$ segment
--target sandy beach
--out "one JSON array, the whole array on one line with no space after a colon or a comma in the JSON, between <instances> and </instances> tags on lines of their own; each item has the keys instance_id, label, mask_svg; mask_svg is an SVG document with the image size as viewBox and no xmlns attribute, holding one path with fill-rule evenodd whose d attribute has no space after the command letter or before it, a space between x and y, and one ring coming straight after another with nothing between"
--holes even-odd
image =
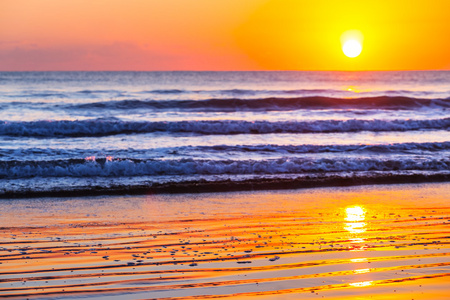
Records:
<instances>
[{"instance_id":1,"label":"sandy beach","mask_svg":"<svg viewBox=\"0 0 450 300\"><path fill-rule=\"evenodd\" d=\"M95 299L196 299L223 298L248 299L448 299L450 278L449 239L450 212L448 183L429 183L417 185L413 184L226 193L69 198L46 198L1 200L0 297L22 299L73 299L83 297Z\"/></svg>"}]
</instances>

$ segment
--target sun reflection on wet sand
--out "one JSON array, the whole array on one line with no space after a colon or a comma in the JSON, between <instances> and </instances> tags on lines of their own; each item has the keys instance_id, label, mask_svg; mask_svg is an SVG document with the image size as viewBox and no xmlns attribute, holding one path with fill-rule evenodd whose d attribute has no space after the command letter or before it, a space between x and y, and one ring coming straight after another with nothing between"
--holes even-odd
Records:
<instances>
[{"instance_id":1,"label":"sun reflection on wet sand","mask_svg":"<svg viewBox=\"0 0 450 300\"><path fill-rule=\"evenodd\" d=\"M359 205L352 205L354 206L349 206L345 208L345 218L344 229L353 235L349 240L351 241L352 245L351 251L365 251L368 247L364 245L354 245L359 244L366 242L364 238L359 235L367 231L366 227L367 225L365 221L366 217L366 210L363 206Z\"/></svg>"},{"instance_id":2,"label":"sun reflection on wet sand","mask_svg":"<svg viewBox=\"0 0 450 300\"><path fill-rule=\"evenodd\" d=\"M364 274L370 272L370 269L366 268L367 269L358 269L354 270L354 273L357 274Z\"/></svg>"},{"instance_id":3,"label":"sun reflection on wet sand","mask_svg":"<svg viewBox=\"0 0 450 300\"><path fill-rule=\"evenodd\" d=\"M346 215L345 219L347 222L344 228L348 231L353 234L358 234L362 233L366 231L366 223L364 222L360 222L365 220L366 211L362 206L354 205L356 206L351 206L346 208L345 211Z\"/></svg>"},{"instance_id":4,"label":"sun reflection on wet sand","mask_svg":"<svg viewBox=\"0 0 450 300\"><path fill-rule=\"evenodd\" d=\"M356 206L347 207L346 210L346 220L349 221L361 221L365 220L365 210L363 207L359 206L356 205Z\"/></svg>"},{"instance_id":5,"label":"sun reflection on wet sand","mask_svg":"<svg viewBox=\"0 0 450 300\"><path fill-rule=\"evenodd\" d=\"M355 263L364 262L368 262L368 259L366 258L354 258L356 259L351 259L350 261Z\"/></svg>"},{"instance_id":6,"label":"sun reflection on wet sand","mask_svg":"<svg viewBox=\"0 0 450 300\"><path fill-rule=\"evenodd\" d=\"M355 287L365 287L373 285L373 281L362 281L364 282L359 282L351 283L348 285Z\"/></svg>"}]
</instances>

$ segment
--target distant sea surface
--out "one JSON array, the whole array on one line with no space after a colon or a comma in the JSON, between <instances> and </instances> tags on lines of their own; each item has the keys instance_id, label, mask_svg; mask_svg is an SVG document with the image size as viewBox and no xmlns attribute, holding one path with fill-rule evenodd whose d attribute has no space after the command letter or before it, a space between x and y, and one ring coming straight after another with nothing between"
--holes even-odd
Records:
<instances>
[{"instance_id":1,"label":"distant sea surface","mask_svg":"<svg viewBox=\"0 0 450 300\"><path fill-rule=\"evenodd\" d=\"M308 186L384 182L450 181L450 71L407 71L402 72L0 72L0 196L7 197L55 194L91 194L201 191L208 190L283 188Z\"/></svg>"}]
</instances>

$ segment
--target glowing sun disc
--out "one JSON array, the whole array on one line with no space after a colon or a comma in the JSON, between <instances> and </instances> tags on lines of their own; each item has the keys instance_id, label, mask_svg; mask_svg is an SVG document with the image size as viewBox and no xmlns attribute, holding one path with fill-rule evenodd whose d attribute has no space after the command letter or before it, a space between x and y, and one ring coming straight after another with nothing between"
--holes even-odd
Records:
<instances>
[{"instance_id":1,"label":"glowing sun disc","mask_svg":"<svg viewBox=\"0 0 450 300\"><path fill-rule=\"evenodd\" d=\"M359 56L362 50L362 47L360 43L356 40L354 40L352 39L345 42L342 48L343 51L346 56L351 58Z\"/></svg>"}]
</instances>

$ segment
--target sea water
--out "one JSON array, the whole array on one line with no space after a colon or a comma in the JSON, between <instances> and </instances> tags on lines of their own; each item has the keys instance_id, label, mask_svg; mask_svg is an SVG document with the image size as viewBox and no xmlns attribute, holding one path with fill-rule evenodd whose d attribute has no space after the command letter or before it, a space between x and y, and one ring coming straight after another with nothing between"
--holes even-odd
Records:
<instances>
[{"instance_id":1,"label":"sea water","mask_svg":"<svg viewBox=\"0 0 450 300\"><path fill-rule=\"evenodd\" d=\"M253 185L259 181L294 183L331 178L330 184L343 179L383 178L387 182L401 178L407 181L428 178L435 180L448 180L450 173L450 71L405 71L401 72L0 72L0 196L8 197L67 192L79 193L146 192L163 185L168 192L180 185L188 191L194 187L213 183L225 187L237 183Z\"/></svg>"}]
</instances>

